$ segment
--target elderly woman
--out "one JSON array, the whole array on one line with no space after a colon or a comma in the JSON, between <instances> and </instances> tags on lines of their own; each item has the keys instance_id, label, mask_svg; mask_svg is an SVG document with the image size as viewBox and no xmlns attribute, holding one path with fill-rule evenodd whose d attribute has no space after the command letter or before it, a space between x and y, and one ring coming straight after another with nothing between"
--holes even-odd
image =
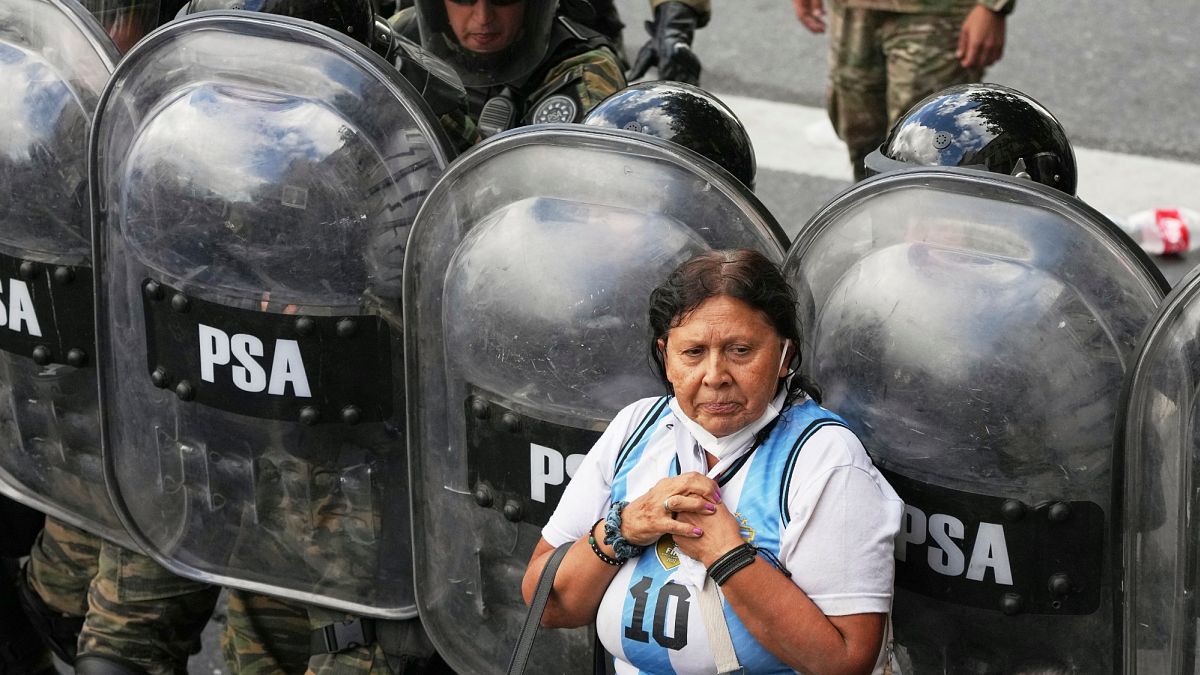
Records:
<instances>
[{"instance_id":1,"label":"elderly woman","mask_svg":"<svg viewBox=\"0 0 1200 675\"><path fill-rule=\"evenodd\" d=\"M752 250L706 252L684 263L650 296L651 354L670 395L637 401L620 412L577 470L532 557L522 585L527 602L554 547L573 542L558 572L542 624L549 626L579 626L595 621L602 644L615 659L616 673L713 673L730 635L737 659L747 672L882 673L888 662L888 624L893 582L893 539L900 526L903 505L840 418L816 404L814 390L788 367L797 361L798 332L794 297L777 266ZM703 617L702 604L715 602L720 610Z\"/></svg>"}]
</instances>

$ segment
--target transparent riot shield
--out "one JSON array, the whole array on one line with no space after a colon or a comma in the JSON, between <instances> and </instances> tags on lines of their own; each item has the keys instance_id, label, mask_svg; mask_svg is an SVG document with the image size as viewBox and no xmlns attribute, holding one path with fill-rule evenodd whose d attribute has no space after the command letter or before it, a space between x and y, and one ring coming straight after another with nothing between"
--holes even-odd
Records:
<instances>
[{"instance_id":1,"label":"transparent riot shield","mask_svg":"<svg viewBox=\"0 0 1200 675\"><path fill-rule=\"evenodd\" d=\"M895 639L907 673L1115 672L1119 659L1116 594L1120 583L1114 495L1122 480L1113 442L1121 383L1139 336L1164 294L1165 282L1146 256L1105 218L1081 202L1029 181L967 170L921 169L890 174L859 184L823 207L800 231L784 268L800 299L804 364L825 395L825 405L846 418L907 506L896 547Z\"/></svg>"},{"instance_id":2,"label":"transparent riot shield","mask_svg":"<svg viewBox=\"0 0 1200 675\"><path fill-rule=\"evenodd\" d=\"M431 113L391 66L359 44L313 24L260 13L205 13L170 24L143 40L122 60L100 103L91 142L103 426L110 491L129 530L147 552L179 575L379 617L414 617L407 468L400 294L404 245L419 204L449 161L449 145Z\"/></svg>"},{"instance_id":3,"label":"transparent riot shield","mask_svg":"<svg viewBox=\"0 0 1200 675\"><path fill-rule=\"evenodd\" d=\"M104 484L99 434L87 177L87 136L94 107L119 55L92 15L74 0L0 0L0 115L0 491L68 523L127 546L130 541L108 499Z\"/></svg>"},{"instance_id":4,"label":"transparent riot shield","mask_svg":"<svg viewBox=\"0 0 1200 675\"><path fill-rule=\"evenodd\" d=\"M413 231L404 275L417 592L422 621L442 654L459 673L503 672L526 612L519 590L525 566L575 467L617 411L638 398L663 392L649 365L647 312L649 294L681 261L710 248L751 247L779 261L785 240L777 224L750 192L714 164L673 144L631 132L562 125L530 127L497 137L459 159L429 196ZM592 644L587 630L542 631L531 662L543 672L590 672Z\"/></svg>"},{"instance_id":5,"label":"transparent riot shield","mask_svg":"<svg viewBox=\"0 0 1200 675\"><path fill-rule=\"evenodd\" d=\"M1200 465L1200 420L1197 394L1200 390L1200 271L1193 271L1168 295L1136 354L1123 396L1124 425L1117 438L1125 457L1124 504L1124 673L1194 674L1200 667L1200 651L1197 640L1200 623L1195 597L1200 565L1200 529L1196 478Z\"/></svg>"}]
</instances>

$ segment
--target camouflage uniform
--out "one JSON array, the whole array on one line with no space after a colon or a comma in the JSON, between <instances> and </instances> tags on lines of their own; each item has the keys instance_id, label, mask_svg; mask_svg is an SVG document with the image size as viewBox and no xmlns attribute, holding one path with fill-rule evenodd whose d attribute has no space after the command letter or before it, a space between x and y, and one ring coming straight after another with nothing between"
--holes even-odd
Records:
<instances>
[{"instance_id":1,"label":"camouflage uniform","mask_svg":"<svg viewBox=\"0 0 1200 675\"><path fill-rule=\"evenodd\" d=\"M55 649L69 663L73 663L78 633L82 628L87 609L87 594L91 582L98 572L98 562L102 539L47 515L44 526L29 553L29 559L22 572L21 582L28 593L26 600L27 604L38 602L43 606L38 613L54 614L60 617L50 629L54 633Z\"/></svg>"},{"instance_id":2,"label":"camouflage uniform","mask_svg":"<svg viewBox=\"0 0 1200 675\"><path fill-rule=\"evenodd\" d=\"M98 572L88 590L88 611L79 640L79 655L96 654L133 664L153 675L186 675L188 657L200 649L200 636L214 609L220 589L173 574L145 555L103 540L98 561Z\"/></svg>"},{"instance_id":3,"label":"camouflage uniform","mask_svg":"<svg viewBox=\"0 0 1200 675\"><path fill-rule=\"evenodd\" d=\"M99 655L140 668L151 674L186 674L188 657L200 649L200 634L214 609L219 589L174 575L143 554L128 550L48 517L45 528L32 549L25 576L26 582L48 608L65 616L81 617L83 621L77 644L79 655Z\"/></svg>"},{"instance_id":4,"label":"camouflage uniform","mask_svg":"<svg viewBox=\"0 0 1200 675\"><path fill-rule=\"evenodd\" d=\"M234 589L228 589L227 625L221 640L223 655L230 672L251 675L264 675L280 673L287 675L303 673L307 670L310 653L310 635L308 613L306 606Z\"/></svg>"},{"instance_id":5,"label":"camouflage uniform","mask_svg":"<svg viewBox=\"0 0 1200 675\"><path fill-rule=\"evenodd\" d=\"M566 59L549 69L541 80L540 85L532 90L524 99L529 102L537 102L555 90L562 87L564 82L570 82L578 100L583 105L579 115L584 115L605 98L626 86L624 75L612 52L607 48L598 48Z\"/></svg>"},{"instance_id":6,"label":"camouflage uniform","mask_svg":"<svg viewBox=\"0 0 1200 675\"><path fill-rule=\"evenodd\" d=\"M999 12L1011 11L1013 0L922 0L831 0L829 8L831 81L827 102L829 116L838 135L847 145L857 181L865 177L863 163L865 157L882 143L891 124L914 104L926 96L952 85L978 81L983 77L983 68L963 68L955 55L960 29L968 13L978 4Z\"/></svg>"}]
</instances>

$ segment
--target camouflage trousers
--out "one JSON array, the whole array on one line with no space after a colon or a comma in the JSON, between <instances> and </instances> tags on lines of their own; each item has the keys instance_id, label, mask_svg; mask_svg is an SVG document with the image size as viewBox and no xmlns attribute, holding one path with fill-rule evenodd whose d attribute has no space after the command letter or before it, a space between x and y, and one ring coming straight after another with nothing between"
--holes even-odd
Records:
<instances>
[{"instance_id":1,"label":"camouflage trousers","mask_svg":"<svg viewBox=\"0 0 1200 675\"><path fill-rule=\"evenodd\" d=\"M49 608L65 615L86 617L78 641L78 654L104 655L141 668L153 675L186 674L188 657L200 650L200 634L212 614L220 588L177 577L143 554L126 549L48 517L44 529L32 549L25 577L29 585Z\"/></svg>"},{"instance_id":2,"label":"camouflage trousers","mask_svg":"<svg viewBox=\"0 0 1200 675\"><path fill-rule=\"evenodd\" d=\"M905 112L924 97L953 85L979 81L984 74L981 68L963 68L955 56L960 30L966 14L936 15L899 13L874 10L845 8L834 3L830 8L830 88L827 99L829 117L839 137L847 144L856 182L865 178L863 159L881 145L890 126Z\"/></svg>"},{"instance_id":3,"label":"camouflage trousers","mask_svg":"<svg viewBox=\"0 0 1200 675\"><path fill-rule=\"evenodd\" d=\"M310 639L313 630L353 617L345 613L231 589L228 593L227 625L222 637L222 646L226 664L230 671L241 675L306 674L313 675L430 675L452 672L434 656L434 650L418 621L376 621L378 641L374 644L333 654L311 654Z\"/></svg>"}]
</instances>

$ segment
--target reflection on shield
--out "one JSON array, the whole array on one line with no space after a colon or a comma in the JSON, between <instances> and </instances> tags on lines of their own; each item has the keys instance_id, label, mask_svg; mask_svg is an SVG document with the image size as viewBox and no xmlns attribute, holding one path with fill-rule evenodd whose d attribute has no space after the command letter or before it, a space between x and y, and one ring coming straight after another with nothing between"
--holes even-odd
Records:
<instances>
[{"instance_id":1,"label":"reflection on shield","mask_svg":"<svg viewBox=\"0 0 1200 675\"><path fill-rule=\"evenodd\" d=\"M448 145L427 107L392 68L360 44L309 23L259 14L223 13L180 20L140 43L123 60L99 105L93 150L103 417L110 490L131 533L147 552L177 574L377 617L414 617L406 456L400 288L405 239L423 198L449 161Z\"/></svg>"},{"instance_id":2,"label":"reflection on shield","mask_svg":"<svg viewBox=\"0 0 1200 675\"><path fill-rule=\"evenodd\" d=\"M1125 428L1119 438L1125 451L1124 528L1126 558L1123 639L1128 659L1139 672L1172 673L1194 673L1199 652L1197 642L1197 609L1192 596L1200 558L1196 480L1200 434L1197 394L1200 390L1200 306L1197 302L1200 274L1196 271L1179 284L1166 299L1136 354L1124 393Z\"/></svg>"},{"instance_id":3,"label":"reflection on shield","mask_svg":"<svg viewBox=\"0 0 1200 675\"><path fill-rule=\"evenodd\" d=\"M1121 481L1113 444L1120 386L1136 342L1164 293L1165 283L1145 256L1100 215L1083 204L1037 184L974 171L921 169L896 173L860 184L829 203L802 229L786 260L785 271L801 299L805 365L825 393L825 405L846 418L907 506L896 548L895 635L900 654L914 672L1011 672L1043 668L1066 672L1111 672L1121 660L1115 637L1120 546L1114 539L1114 491Z\"/></svg>"},{"instance_id":4,"label":"reflection on shield","mask_svg":"<svg viewBox=\"0 0 1200 675\"><path fill-rule=\"evenodd\" d=\"M0 351L0 491L80 528L124 545L131 544L105 492L98 432L90 238L87 184L87 136L94 107L118 57L114 46L91 15L73 0L5 0L0 5L0 119Z\"/></svg>"},{"instance_id":5,"label":"reflection on shield","mask_svg":"<svg viewBox=\"0 0 1200 675\"><path fill-rule=\"evenodd\" d=\"M432 191L413 230L404 274L418 605L424 625L442 654L458 672L502 672L527 611L519 590L525 566L573 471L613 415L630 401L662 391L649 365L647 314L648 294L681 262L704 249L750 247L781 260L782 236L777 225L752 194L709 161L670 143L628 132L575 126L547 126L509 132L463 156ZM587 629L542 632L531 660L557 672L583 672L590 668L591 642Z\"/></svg>"}]
</instances>

